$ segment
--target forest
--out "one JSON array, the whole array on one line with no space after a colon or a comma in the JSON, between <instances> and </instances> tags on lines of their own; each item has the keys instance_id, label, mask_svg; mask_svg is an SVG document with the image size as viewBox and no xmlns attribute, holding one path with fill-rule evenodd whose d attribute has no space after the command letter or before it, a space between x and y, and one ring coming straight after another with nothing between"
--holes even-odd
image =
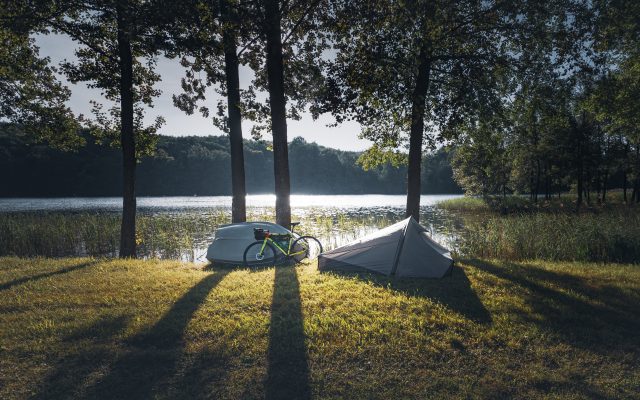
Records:
<instances>
[{"instance_id":1,"label":"forest","mask_svg":"<svg viewBox=\"0 0 640 400\"><path fill-rule=\"evenodd\" d=\"M117 150L98 144L85 132L86 145L73 152L63 152L42 144L34 143L25 135L17 132L15 127L5 125L0 128L0 170L7 172L0 175L0 196L7 197L115 196L121 193L122 180L120 171L121 155ZM229 140L223 136L198 137L194 136L171 137L159 136L155 153L142 158L139 163L137 193L142 196L200 195L231 195L231 183ZM289 144L292 192L299 194L402 194L405 189L406 167L386 163L365 171L357 161L361 153L333 149L306 142L302 137L296 137ZM274 184L273 157L267 141L244 140L247 192L251 194L272 193ZM424 194L461 193L459 186L454 182L450 162L451 154L443 148L425 155L422 162Z\"/></svg>"}]
</instances>

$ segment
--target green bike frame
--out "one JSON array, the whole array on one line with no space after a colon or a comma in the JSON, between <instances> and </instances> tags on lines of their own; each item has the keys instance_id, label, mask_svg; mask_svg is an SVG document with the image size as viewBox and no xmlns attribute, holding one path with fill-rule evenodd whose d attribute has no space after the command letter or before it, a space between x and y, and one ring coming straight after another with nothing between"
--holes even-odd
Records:
<instances>
[{"instance_id":1,"label":"green bike frame","mask_svg":"<svg viewBox=\"0 0 640 400\"><path fill-rule=\"evenodd\" d=\"M275 241L269 236L266 236L263 242L262 246L260 250L261 255L264 251L265 246L266 248L266 243L269 242L279 250L285 257L289 257L305 253L306 249L298 252L291 253L291 248L294 241L293 235L288 235L290 236L288 242L287 250L285 250Z\"/></svg>"}]
</instances>

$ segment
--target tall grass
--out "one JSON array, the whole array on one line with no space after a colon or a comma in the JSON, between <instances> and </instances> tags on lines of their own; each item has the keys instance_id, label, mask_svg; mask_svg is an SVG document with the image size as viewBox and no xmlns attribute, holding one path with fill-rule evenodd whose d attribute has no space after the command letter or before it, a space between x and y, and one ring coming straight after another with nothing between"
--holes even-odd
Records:
<instances>
[{"instance_id":1,"label":"tall grass","mask_svg":"<svg viewBox=\"0 0 640 400\"><path fill-rule=\"evenodd\" d=\"M0 213L0 255L61 257L68 256L102 256L113 257L118 255L120 228L120 215L113 213ZM220 225L230 222L229 214L221 210L207 212L191 212L140 214L137 220L136 235L139 256L147 258L176 259L193 261L202 257ZM295 232L314 235L319 238L326 249L333 248L396 221L388 216L366 216L326 215L320 210L312 210L293 217L302 223ZM256 209L249 211L248 219L254 221L272 221L274 215L272 210Z\"/></svg>"},{"instance_id":2,"label":"tall grass","mask_svg":"<svg viewBox=\"0 0 640 400\"><path fill-rule=\"evenodd\" d=\"M120 219L117 215L103 214L71 214L9 213L0 215L0 254L5 255L36 256L99 255L111 255L116 254L119 242L119 231Z\"/></svg>"},{"instance_id":3,"label":"tall grass","mask_svg":"<svg viewBox=\"0 0 640 400\"><path fill-rule=\"evenodd\" d=\"M467 211L473 212L480 211L486 211L490 209L487 204L481 197L461 197L452 199L444 200L437 203L437 207L441 209L454 212Z\"/></svg>"},{"instance_id":4,"label":"tall grass","mask_svg":"<svg viewBox=\"0 0 640 400\"><path fill-rule=\"evenodd\" d=\"M507 260L535 259L640 263L640 209L623 206L602 208L577 214L569 210L526 211L503 214L494 211L476 197L441 203L437 209L422 214L421 223L429 228L433 237L461 257L488 257ZM0 213L0 255L64 257L62 256L117 256L119 247L120 217L117 213ZM228 213L221 210L208 211L144 214L139 215L136 234L139 256L147 258L178 259L188 261L201 260L218 227L230 222ZM295 232L314 235L319 238L325 249L335 248L402 219L402 213L366 211L336 214L320 208L300 210L294 218L302 223ZM248 219L255 221L273 221L273 209L249 209Z\"/></svg>"},{"instance_id":5,"label":"tall grass","mask_svg":"<svg viewBox=\"0 0 640 400\"><path fill-rule=\"evenodd\" d=\"M120 216L112 213L5 213L0 215L0 255L37 256L59 257L64 256L117 256L119 247L120 223ZM136 238L140 255L155 258L194 259L194 249L205 243L212 235L218 225L228 222L228 217L221 213L211 214L170 214L140 215L137 222Z\"/></svg>"},{"instance_id":6,"label":"tall grass","mask_svg":"<svg viewBox=\"0 0 640 400\"><path fill-rule=\"evenodd\" d=\"M437 208L453 212L483 212L487 211L498 212L503 214L531 212L568 212L576 210L577 196L572 193L565 193L560 196L554 195L549 200L540 195L537 201L532 200L526 195L511 195L504 197L500 196L478 197L468 197L468 196L440 201L437 204ZM589 200L585 197L579 210L586 212L594 212L612 209L627 205L624 204L622 192L618 191L613 191L608 193L604 202L598 200L595 195Z\"/></svg>"},{"instance_id":7,"label":"tall grass","mask_svg":"<svg viewBox=\"0 0 640 400\"><path fill-rule=\"evenodd\" d=\"M623 262L640 262L640 213L632 209L619 209L598 213L540 213L528 214L469 216L465 217L465 228L456 239L457 250L460 255L467 257L487 257L511 260L534 259L580 261Z\"/></svg>"}]
</instances>

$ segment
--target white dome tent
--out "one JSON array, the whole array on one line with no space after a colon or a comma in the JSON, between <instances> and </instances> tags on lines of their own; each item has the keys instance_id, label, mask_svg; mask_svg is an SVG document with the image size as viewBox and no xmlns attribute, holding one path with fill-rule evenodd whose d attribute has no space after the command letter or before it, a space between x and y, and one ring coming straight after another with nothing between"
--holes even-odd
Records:
<instances>
[{"instance_id":1,"label":"white dome tent","mask_svg":"<svg viewBox=\"0 0 640 400\"><path fill-rule=\"evenodd\" d=\"M320 271L373 272L389 276L423 278L441 278L449 272L453 264L450 251L438 244L429 237L426 229L411 217L346 245L321 254L318 260L318 267Z\"/></svg>"}]
</instances>

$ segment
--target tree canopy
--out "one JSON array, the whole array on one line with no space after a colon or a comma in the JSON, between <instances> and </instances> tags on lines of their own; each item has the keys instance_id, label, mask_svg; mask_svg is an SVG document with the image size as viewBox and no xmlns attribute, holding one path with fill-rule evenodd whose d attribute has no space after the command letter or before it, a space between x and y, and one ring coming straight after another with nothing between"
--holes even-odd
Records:
<instances>
[{"instance_id":1,"label":"tree canopy","mask_svg":"<svg viewBox=\"0 0 640 400\"><path fill-rule=\"evenodd\" d=\"M3 7L0 12L0 120L7 120L21 125L26 131L58 148L71 149L82 145L82 139L77 134L79 124L65 102L70 98L70 90L57 81L55 68L50 65L50 60L39 56L39 50L33 38L29 37L29 29L19 25L16 20L17 14L15 9Z\"/></svg>"}]
</instances>

